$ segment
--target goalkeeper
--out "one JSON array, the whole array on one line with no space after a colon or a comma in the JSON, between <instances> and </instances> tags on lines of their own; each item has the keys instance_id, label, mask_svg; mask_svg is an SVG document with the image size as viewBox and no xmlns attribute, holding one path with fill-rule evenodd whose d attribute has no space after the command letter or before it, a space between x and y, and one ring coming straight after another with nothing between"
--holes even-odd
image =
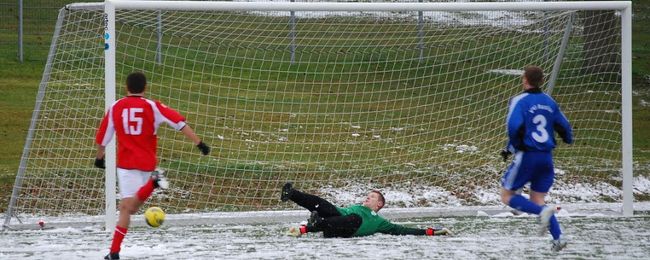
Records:
<instances>
[{"instance_id":1,"label":"goalkeeper","mask_svg":"<svg viewBox=\"0 0 650 260\"><path fill-rule=\"evenodd\" d=\"M293 227L289 229L288 235L294 236L298 237L308 232L323 232L324 236L328 238L335 237L353 237L368 236L377 233L381 233L395 235L449 235L452 233L447 229L443 228L439 229L429 228L425 229L411 228L391 223L376 213L385 205L385 199L381 192L374 190L370 191L364 201L361 205L354 205L344 208L337 207L325 200L317 196L301 192L293 188L291 183L286 183L283 187L281 194L281 200L286 201L290 200L307 209L312 212L307 224L299 227Z\"/></svg>"}]
</instances>

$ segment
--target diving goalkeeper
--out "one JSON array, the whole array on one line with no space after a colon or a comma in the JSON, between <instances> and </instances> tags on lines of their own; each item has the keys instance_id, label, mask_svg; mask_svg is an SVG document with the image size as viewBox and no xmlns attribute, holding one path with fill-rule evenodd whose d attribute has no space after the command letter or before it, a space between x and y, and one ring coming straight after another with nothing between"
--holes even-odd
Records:
<instances>
[{"instance_id":1,"label":"diving goalkeeper","mask_svg":"<svg viewBox=\"0 0 650 260\"><path fill-rule=\"evenodd\" d=\"M447 228L430 228L424 229L404 227L400 225L394 224L380 216L376 213L385 205L385 200L383 194L376 190L370 191L364 201L361 205L353 205L343 208L337 207L325 200L317 196L301 192L293 188L291 183L286 183L283 187L281 194L281 200L286 202L290 200L312 212L307 224L299 227L293 227L289 229L288 235L297 237L309 232L323 232L324 237L330 238L335 237L353 237L368 236L377 233L381 233L395 235L426 235L430 236L439 235L450 235L451 233Z\"/></svg>"}]
</instances>

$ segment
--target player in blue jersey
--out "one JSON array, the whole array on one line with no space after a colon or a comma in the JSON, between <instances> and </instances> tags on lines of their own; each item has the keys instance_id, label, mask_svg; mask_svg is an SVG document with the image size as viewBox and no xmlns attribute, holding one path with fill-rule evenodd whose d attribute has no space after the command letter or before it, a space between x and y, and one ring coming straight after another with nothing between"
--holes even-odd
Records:
<instances>
[{"instance_id":1,"label":"player in blue jersey","mask_svg":"<svg viewBox=\"0 0 650 260\"><path fill-rule=\"evenodd\" d=\"M561 230L555 215L556 207L545 205L545 197L554 182L554 170L552 152L556 145L554 132L557 132L564 142L568 144L573 143L572 127L560 109L557 103L548 95L542 92L540 88L544 82L544 74L541 68L534 66L527 66L522 77L523 92L510 100L508 114L506 122L507 126L508 142L507 147L500 153L506 161L510 154L514 154L514 158L502 178L501 200L505 204L520 211L538 215L544 232L548 229L553 237L552 250L558 251L566 247L566 241L561 239ZM517 193L517 190L522 188L526 183L530 183L530 200Z\"/></svg>"}]
</instances>

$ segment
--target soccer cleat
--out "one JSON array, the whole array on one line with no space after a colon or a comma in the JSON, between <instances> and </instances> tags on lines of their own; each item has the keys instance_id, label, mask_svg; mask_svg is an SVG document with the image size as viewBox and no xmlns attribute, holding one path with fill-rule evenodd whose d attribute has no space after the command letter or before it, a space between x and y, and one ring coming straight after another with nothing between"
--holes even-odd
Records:
<instances>
[{"instance_id":1,"label":"soccer cleat","mask_svg":"<svg viewBox=\"0 0 650 260\"><path fill-rule=\"evenodd\" d=\"M281 201L285 202L289 200L293 192L292 182L288 182L284 184L284 185L281 192L281 198L280 196Z\"/></svg>"},{"instance_id":2,"label":"soccer cleat","mask_svg":"<svg viewBox=\"0 0 650 260\"><path fill-rule=\"evenodd\" d=\"M543 209L540 213L539 218L540 216L540 235L544 235L547 231L549 227L550 223L550 218L557 212L557 208L554 206L547 206L543 208Z\"/></svg>"},{"instance_id":3,"label":"soccer cleat","mask_svg":"<svg viewBox=\"0 0 650 260\"><path fill-rule=\"evenodd\" d=\"M567 246L567 242L561 239L557 239L559 240L554 240L552 241L552 245L551 250L555 252L558 252L565 248Z\"/></svg>"},{"instance_id":4,"label":"soccer cleat","mask_svg":"<svg viewBox=\"0 0 650 260\"><path fill-rule=\"evenodd\" d=\"M169 188L169 183L164 175L164 170L160 169L161 168L157 168L152 172L151 177L154 182L154 187L157 188L165 189Z\"/></svg>"},{"instance_id":5,"label":"soccer cleat","mask_svg":"<svg viewBox=\"0 0 650 260\"><path fill-rule=\"evenodd\" d=\"M306 233L306 227L304 226L300 226L298 227L290 227L286 234L289 236L295 237L299 237Z\"/></svg>"},{"instance_id":6,"label":"soccer cleat","mask_svg":"<svg viewBox=\"0 0 650 260\"><path fill-rule=\"evenodd\" d=\"M120 253L111 253L107 254L104 258L105 260L109 260L120 259L119 254Z\"/></svg>"}]
</instances>

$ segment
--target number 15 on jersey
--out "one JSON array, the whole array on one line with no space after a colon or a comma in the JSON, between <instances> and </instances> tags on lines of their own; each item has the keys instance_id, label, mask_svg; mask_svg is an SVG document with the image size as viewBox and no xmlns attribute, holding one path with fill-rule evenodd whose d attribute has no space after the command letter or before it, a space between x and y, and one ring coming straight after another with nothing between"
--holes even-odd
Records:
<instances>
[{"instance_id":1,"label":"number 15 on jersey","mask_svg":"<svg viewBox=\"0 0 650 260\"><path fill-rule=\"evenodd\" d=\"M144 112L143 108L127 108L122 110L122 121L123 125L124 133L128 135L140 135L142 132L143 118L138 115Z\"/></svg>"}]
</instances>

